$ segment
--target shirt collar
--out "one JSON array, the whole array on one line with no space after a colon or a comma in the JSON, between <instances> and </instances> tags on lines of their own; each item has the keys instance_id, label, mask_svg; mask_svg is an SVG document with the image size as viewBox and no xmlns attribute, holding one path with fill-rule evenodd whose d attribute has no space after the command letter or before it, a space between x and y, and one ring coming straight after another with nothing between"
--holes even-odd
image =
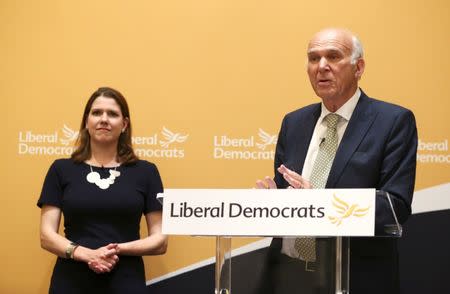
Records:
<instances>
[{"instance_id":1,"label":"shirt collar","mask_svg":"<svg viewBox=\"0 0 450 294\"><path fill-rule=\"evenodd\" d=\"M343 105L335 112L337 114L344 118L347 121L349 121L356 106L361 94L361 91L358 87L354 95ZM319 118L320 123L321 122L325 116L331 113L325 106L322 101L321 106L321 114Z\"/></svg>"}]
</instances>

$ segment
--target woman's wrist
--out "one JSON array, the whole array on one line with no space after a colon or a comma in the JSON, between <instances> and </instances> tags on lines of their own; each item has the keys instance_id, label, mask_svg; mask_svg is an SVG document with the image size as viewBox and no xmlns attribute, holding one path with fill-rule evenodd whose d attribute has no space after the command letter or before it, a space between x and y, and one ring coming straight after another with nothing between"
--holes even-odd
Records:
<instances>
[{"instance_id":1,"label":"woman's wrist","mask_svg":"<svg viewBox=\"0 0 450 294\"><path fill-rule=\"evenodd\" d=\"M87 256L88 250L90 250L91 249L81 246L77 246L73 253L73 259L76 261L86 262L86 264L89 260L89 258Z\"/></svg>"},{"instance_id":2,"label":"woman's wrist","mask_svg":"<svg viewBox=\"0 0 450 294\"><path fill-rule=\"evenodd\" d=\"M65 257L68 259L74 259L74 253L78 246L79 246L78 244L74 242L70 242L67 246L65 252Z\"/></svg>"},{"instance_id":3,"label":"woman's wrist","mask_svg":"<svg viewBox=\"0 0 450 294\"><path fill-rule=\"evenodd\" d=\"M119 256L119 254L123 255L127 255L128 245L128 243L118 243L117 246L116 251L117 249L117 253Z\"/></svg>"}]
</instances>

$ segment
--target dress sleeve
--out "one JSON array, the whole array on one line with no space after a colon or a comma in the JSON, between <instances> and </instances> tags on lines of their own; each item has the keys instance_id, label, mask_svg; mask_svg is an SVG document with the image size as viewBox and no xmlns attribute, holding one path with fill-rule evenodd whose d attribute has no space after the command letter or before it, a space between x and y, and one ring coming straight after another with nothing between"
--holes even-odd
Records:
<instances>
[{"instance_id":1,"label":"dress sleeve","mask_svg":"<svg viewBox=\"0 0 450 294\"><path fill-rule=\"evenodd\" d=\"M62 187L59 174L56 165L56 160L50 167L45 178L39 200L38 200L37 204L41 209L43 205L50 205L62 208Z\"/></svg>"},{"instance_id":2,"label":"dress sleeve","mask_svg":"<svg viewBox=\"0 0 450 294\"><path fill-rule=\"evenodd\" d=\"M163 192L163 186L161 178L158 170L156 166L151 163L150 166L148 182L148 192L145 198L144 214L155 211L162 211L162 206L156 198L157 194Z\"/></svg>"}]
</instances>

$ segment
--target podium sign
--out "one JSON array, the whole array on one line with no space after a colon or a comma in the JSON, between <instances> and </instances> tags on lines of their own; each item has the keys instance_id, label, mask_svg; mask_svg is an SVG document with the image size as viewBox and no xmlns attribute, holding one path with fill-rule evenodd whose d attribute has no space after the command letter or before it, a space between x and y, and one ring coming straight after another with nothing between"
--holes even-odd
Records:
<instances>
[{"instance_id":1,"label":"podium sign","mask_svg":"<svg viewBox=\"0 0 450 294\"><path fill-rule=\"evenodd\" d=\"M375 220L375 189L256 189L166 189L163 195L163 233L178 235L232 236L374 236Z\"/></svg>"}]
</instances>

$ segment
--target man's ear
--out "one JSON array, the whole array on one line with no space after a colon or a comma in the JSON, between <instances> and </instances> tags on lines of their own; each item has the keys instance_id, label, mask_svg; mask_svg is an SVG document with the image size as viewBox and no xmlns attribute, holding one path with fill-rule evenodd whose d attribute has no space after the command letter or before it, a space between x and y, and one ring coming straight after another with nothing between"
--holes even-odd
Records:
<instances>
[{"instance_id":1,"label":"man's ear","mask_svg":"<svg viewBox=\"0 0 450 294\"><path fill-rule=\"evenodd\" d=\"M355 76L357 79L358 80L360 80L364 72L365 66L365 62L363 58L359 58L356 63L356 67Z\"/></svg>"}]
</instances>

